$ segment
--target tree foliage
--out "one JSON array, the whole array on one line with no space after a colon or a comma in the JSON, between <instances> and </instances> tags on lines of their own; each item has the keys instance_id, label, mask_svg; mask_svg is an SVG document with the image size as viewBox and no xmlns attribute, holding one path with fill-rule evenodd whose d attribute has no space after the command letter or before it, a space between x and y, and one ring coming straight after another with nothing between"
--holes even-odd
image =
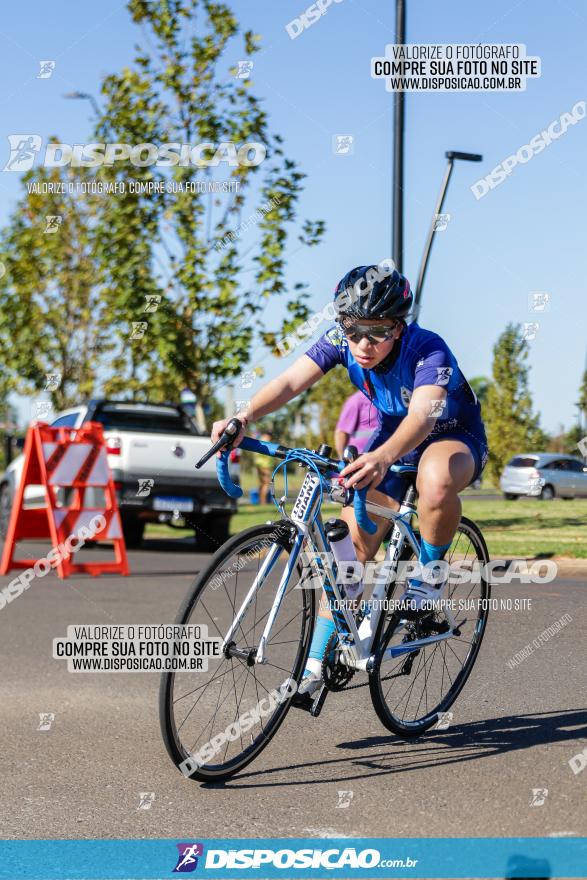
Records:
<instances>
[{"instance_id":1,"label":"tree foliage","mask_svg":"<svg viewBox=\"0 0 587 880\"><path fill-rule=\"evenodd\" d=\"M241 29L228 5L208 0L129 0L128 9L141 34L132 65L105 77L101 87L103 108L93 136L96 143L122 145L211 145L202 150L199 164L163 166L129 158L100 165L85 157L77 166L33 170L23 177L25 185L34 180L60 182L91 180L102 185L124 185L124 191L99 195L23 193L6 229L0 234L0 256L7 270L0 282L0 352L13 390L25 395L45 388L47 373L61 373L63 382L51 392L56 408L96 393L153 400L176 399L186 385L198 396L198 412L215 405L216 391L250 363L259 364L275 346L275 338L293 330L310 312L303 280L288 286L285 275L290 250L319 243L325 224L297 218L304 175L284 151L281 137L271 129L262 101L252 93L252 80L236 76L235 57L250 61L259 48L259 35ZM234 163L231 150L255 141L267 151L261 165ZM46 215L63 217L57 234L44 233ZM132 190L131 184L163 184L163 191ZM227 189L216 193L210 186L223 182ZM209 164L215 155L230 161Z\"/></svg>"},{"instance_id":2,"label":"tree foliage","mask_svg":"<svg viewBox=\"0 0 587 880\"><path fill-rule=\"evenodd\" d=\"M262 420L259 427L266 427L271 429L278 440L286 445L303 446L310 448L316 448L324 442L334 448L334 432L344 401L357 390L352 384L345 369L334 368L324 375L316 384L293 400L278 412Z\"/></svg>"},{"instance_id":3,"label":"tree foliage","mask_svg":"<svg viewBox=\"0 0 587 880\"><path fill-rule=\"evenodd\" d=\"M529 390L527 361L528 353L528 342L523 338L520 325L508 324L493 349L492 380L487 392L484 416L487 431L489 448L488 472L491 478L497 481L508 459L515 454L530 451L539 451L548 443L548 438L539 426L539 417L533 413L532 397Z\"/></svg>"},{"instance_id":4,"label":"tree foliage","mask_svg":"<svg viewBox=\"0 0 587 880\"><path fill-rule=\"evenodd\" d=\"M37 168L24 175L22 196L7 226L0 234L0 257L6 270L0 281L0 358L5 372L4 381L10 389L26 395L40 392L58 408L63 408L92 393L96 381L98 366L109 350L108 318L105 304L100 295L100 280L96 265L94 227L101 199L69 191L69 183L88 177L68 168ZM54 191L44 193L41 187L51 184ZM48 382L48 375L59 377Z\"/></svg>"},{"instance_id":5,"label":"tree foliage","mask_svg":"<svg viewBox=\"0 0 587 880\"><path fill-rule=\"evenodd\" d=\"M482 409L486 400L490 384L490 380L484 376L477 376L468 380L470 385L478 399Z\"/></svg>"},{"instance_id":6,"label":"tree foliage","mask_svg":"<svg viewBox=\"0 0 587 880\"><path fill-rule=\"evenodd\" d=\"M583 452L584 444L587 434L587 369L583 374L581 384L579 388L579 397L577 401L578 413L577 423L570 428L563 438L563 451L570 454L579 456L587 459L587 455Z\"/></svg>"},{"instance_id":7,"label":"tree foliage","mask_svg":"<svg viewBox=\"0 0 587 880\"><path fill-rule=\"evenodd\" d=\"M260 143L268 150L262 165L231 164L133 168L134 179L174 185L179 192L163 192L153 196L128 192L110 202L100 222L101 261L117 344L116 369L108 387L128 382L134 390L171 396L186 384L204 404L219 384L237 375L251 358L254 346L270 329L267 305L279 296L284 300L285 317L280 335L308 316L309 310L301 281L289 298L285 277L288 248L304 177L294 162L285 156L280 136L272 132L262 103L251 91L251 79L238 78L226 59L238 53L247 61L259 50L259 36L250 31L240 33L238 22L227 5L206 0L177 0L165 3L130 0L129 11L144 35L132 67L106 77L102 90L107 105L97 130L100 140L124 143L214 144L203 155L209 160L219 144ZM305 221L302 225L302 243L315 244L320 238L324 224ZM131 313L149 324L143 338L129 341L128 320ZM99 174L112 180L127 177L127 169L101 168ZM145 300L154 294L162 297L157 311L144 315ZM211 187L224 179L234 191L221 194L199 190Z\"/></svg>"}]
</instances>

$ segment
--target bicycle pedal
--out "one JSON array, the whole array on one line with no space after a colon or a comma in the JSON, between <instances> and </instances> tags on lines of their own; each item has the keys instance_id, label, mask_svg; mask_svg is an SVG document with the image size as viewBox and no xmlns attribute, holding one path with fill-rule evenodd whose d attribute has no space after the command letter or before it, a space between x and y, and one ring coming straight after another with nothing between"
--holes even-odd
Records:
<instances>
[{"instance_id":1,"label":"bicycle pedal","mask_svg":"<svg viewBox=\"0 0 587 880\"><path fill-rule=\"evenodd\" d=\"M323 686L314 697L310 693L301 694L297 693L292 697L291 704L292 708L300 709L309 713L315 718L319 715L328 691L327 687Z\"/></svg>"},{"instance_id":2,"label":"bicycle pedal","mask_svg":"<svg viewBox=\"0 0 587 880\"><path fill-rule=\"evenodd\" d=\"M310 713L314 702L314 698L309 694L295 694L291 700L291 704L292 708L300 709L309 713Z\"/></svg>"}]
</instances>

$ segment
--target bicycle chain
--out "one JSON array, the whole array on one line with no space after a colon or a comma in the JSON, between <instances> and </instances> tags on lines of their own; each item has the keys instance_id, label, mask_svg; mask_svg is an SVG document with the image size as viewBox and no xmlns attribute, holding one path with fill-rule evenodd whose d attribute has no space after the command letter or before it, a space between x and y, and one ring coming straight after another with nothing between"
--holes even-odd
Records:
<instances>
[{"instance_id":1,"label":"bicycle chain","mask_svg":"<svg viewBox=\"0 0 587 880\"><path fill-rule=\"evenodd\" d=\"M338 638L338 633L333 633L328 642L322 660L322 675L325 686L327 687L329 691L336 692L348 691L368 686L369 680L353 685L346 684L341 687L338 686L334 687L328 685L328 676L330 673L330 666L327 665L327 655L334 647L334 645L329 647L331 641ZM348 681L355 675L356 670L350 668ZM395 676L391 674L381 679L381 682L387 681Z\"/></svg>"},{"instance_id":2,"label":"bicycle chain","mask_svg":"<svg viewBox=\"0 0 587 880\"><path fill-rule=\"evenodd\" d=\"M332 687L328 685L327 679L330 672L331 668L328 664L328 654L335 649L338 642L338 633L334 632L328 641L322 659L322 676L326 687L331 691L335 692L348 691L360 688L365 687L369 684L369 680L353 685L346 684L341 687ZM391 673L380 680L382 683L394 677L397 673L393 674ZM349 681L357 670L351 669L349 672Z\"/></svg>"}]
</instances>

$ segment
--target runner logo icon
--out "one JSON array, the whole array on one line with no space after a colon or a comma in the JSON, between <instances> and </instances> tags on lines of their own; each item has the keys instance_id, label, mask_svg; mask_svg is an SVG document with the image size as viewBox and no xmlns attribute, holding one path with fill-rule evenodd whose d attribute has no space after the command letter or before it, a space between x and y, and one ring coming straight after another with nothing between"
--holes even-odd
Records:
<instances>
[{"instance_id":1,"label":"runner logo icon","mask_svg":"<svg viewBox=\"0 0 587 880\"><path fill-rule=\"evenodd\" d=\"M177 863L172 873L187 873L192 872L196 869L198 862L198 857L202 856L204 847L202 843L178 843L177 846L179 853Z\"/></svg>"}]
</instances>

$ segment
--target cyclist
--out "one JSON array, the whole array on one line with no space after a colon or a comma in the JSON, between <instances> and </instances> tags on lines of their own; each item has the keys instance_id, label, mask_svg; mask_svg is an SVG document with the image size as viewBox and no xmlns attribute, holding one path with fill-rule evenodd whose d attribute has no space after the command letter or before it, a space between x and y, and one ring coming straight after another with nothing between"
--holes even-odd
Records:
<instances>
[{"instance_id":1,"label":"cyclist","mask_svg":"<svg viewBox=\"0 0 587 880\"><path fill-rule=\"evenodd\" d=\"M347 368L351 382L368 397L378 411L378 425L362 454L341 472L347 487L368 488L368 499L397 511L406 488L405 480L388 470L395 463L417 464L418 516L421 539L420 563L424 565L441 559L450 546L461 517L459 492L479 477L487 461L487 442L478 402L449 347L440 336L413 323L405 323L414 301L408 280L393 267L375 265L355 267L344 276L335 289L334 304L338 321L288 369L264 386L251 400L246 415L241 417L244 424L270 414L317 382L327 372L339 364ZM325 646L335 628L326 602L321 602L306 669L298 692L310 694L322 684L321 667ZM358 527L352 506L343 508L342 517L347 523L360 561L364 563L374 557L390 525L387 519L372 515L378 529L370 536ZM409 581L403 597L416 612L437 595L438 588L415 578ZM228 418L213 424L212 441L216 442L227 423Z\"/></svg>"}]
</instances>

